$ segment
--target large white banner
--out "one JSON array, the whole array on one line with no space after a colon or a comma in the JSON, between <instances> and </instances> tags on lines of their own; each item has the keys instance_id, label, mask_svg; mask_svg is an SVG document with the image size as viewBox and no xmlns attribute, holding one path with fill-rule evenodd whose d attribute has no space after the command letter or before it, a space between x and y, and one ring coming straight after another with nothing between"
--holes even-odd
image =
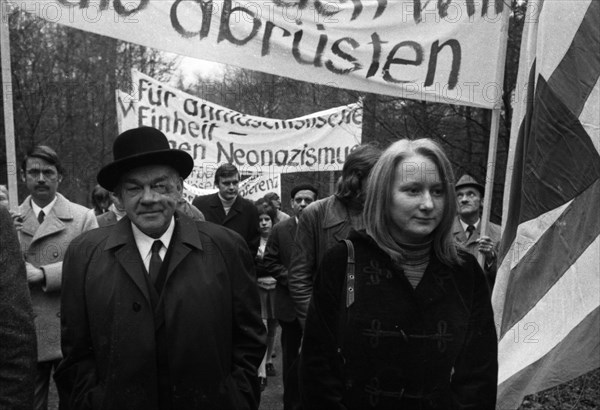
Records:
<instances>
[{"instance_id":1,"label":"large white banner","mask_svg":"<svg viewBox=\"0 0 600 410\"><path fill-rule=\"evenodd\" d=\"M499 107L501 103L503 70L509 7L505 0L351 0L254 0L7 0L13 5L47 20L107 36L184 55L233 65L316 83L407 98L490 108Z\"/></svg>"},{"instance_id":2,"label":"large white banner","mask_svg":"<svg viewBox=\"0 0 600 410\"><path fill-rule=\"evenodd\" d=\"M128 93L117 90L117 115L119 132L141 126L152 126L164 132L173 148L185 150L193 157L195 164L194 170L186 182L196 189L212 189L214 185L214 172L222 163L233 163L242 174L261 174L264 178L248 189L247 195L257 196L259 192L280 192L280 173L341 170L346 158L353 148L361 143L362 121L362 106L358 103L335 108L298 118L286 120L250 116L204 100L167 85L137 71L132 70L133 90Z\"/></svg>"}]
</instances>

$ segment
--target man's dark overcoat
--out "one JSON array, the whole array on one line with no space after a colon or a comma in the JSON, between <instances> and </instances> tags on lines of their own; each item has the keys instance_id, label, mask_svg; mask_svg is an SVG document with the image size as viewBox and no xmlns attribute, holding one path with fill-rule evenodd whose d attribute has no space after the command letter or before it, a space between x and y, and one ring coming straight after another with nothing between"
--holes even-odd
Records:
<instances>
[{"instance_id":1,"label":"man's dark overcoat","mask_svg":"<svg viewBox=\"0 0 600 410\"><path fill-rule=\"evenodd\" d=\"M297 317L293 300L290 295L288 287L288 269L295 244L294 240L297 227L297 222L295 217L291 217L274 225L268 239L263 260L263 264L268 274L277 280L275 295L275 314L277 319L289 322L294 321Z\"/></svg>"},{"instance_id":2,"label":"man's dark overcoat","mask_svg":"<svg viewBox=\"0 0 600 410\"><path fill-rule=\"evenodd\" d=\"M257 409L259 400L257 370L265 351L265 330L260 317L260 306L252 258L243 240L234 232L206 222L196 222L176 212L176 228L165 260L168 265L163 291L157 304L153 302L146 273L134 239L129 219L125 217L115 225L91 231L78 238L69 248L64 264L62 310L62 344L64 357L55 376L62 400L68 399L71 409L158 410L159 395L170 397L172 410L204 409L225 410ZM167 361L168 372L158 373L157 356ZM170 387L159 391L158 384L163 382L166 376ZM164 334L161 345L155 335Z\"/></svg>"},{"instance_id":3,"label":"man's dark overcoat","mask_svg":"<svg viewBox=\"0 0 600 410\"><path fill-rule=\"evenodd\" d=\"M0 205L0 409L21 410L30 410L33 406L35 372L36 364L36 338L31 300L27 283L26 270L16 233L11 216L6 208Z\"/></svg>"},{"instance_id":4,"label":"man's dark overcoat","mask_svg":"<svg viewBox=\"0 0 600 410\"><path fill-rule=\"evenodd\" d=\"M258 211L252 202L238 195L233 203L229 212L226 215L221 201L217 193L208 195L202 196L197 196L193 201L193 205L203 213L206 220L226 227L233 230L242 236L245 240L252 256L256 255L260 241L260 232L258 228Z\"/></svg>"}]
</instances>

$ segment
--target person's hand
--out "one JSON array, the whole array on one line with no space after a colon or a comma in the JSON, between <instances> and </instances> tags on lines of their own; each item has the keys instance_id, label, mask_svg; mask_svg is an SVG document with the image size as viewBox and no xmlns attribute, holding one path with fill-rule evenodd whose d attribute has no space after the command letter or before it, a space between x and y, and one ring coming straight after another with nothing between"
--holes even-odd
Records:
<instances>
[{"instance_id":1,"label":"person's hand","mask_svg":"<svg viewBox=\"0 0 600 410\"><path fill-rule=\"evenodd\" d=\"M16 230L19 231L22 229L23 223L23 219L21 215L18 211L14 210L9 211L13 221L13 224Z\"/></svg>"},{"instance_id":2,"label":"person's hand","mask_svg":"<svg viewBox=\"0 0 600 410\"><path fill-rule=\"evenodd\" d=\"M486 260L492 259L495 258L494 243L490 237L486 236L482 236L477 240L478 246L478 251L485 255Z\"/></svg>"},{"instance_id":3,"label":"person's hand","mask_svg":"<svg viewBox=\"0 0 600 410\"><path fill-rule=\"evenodd\" d=\"M44 278L44 274L42 269L36 267L30 263L26 261L26 265L27 279L29 284L38 284L43 282Z\"/></svg>"}]
</instances>

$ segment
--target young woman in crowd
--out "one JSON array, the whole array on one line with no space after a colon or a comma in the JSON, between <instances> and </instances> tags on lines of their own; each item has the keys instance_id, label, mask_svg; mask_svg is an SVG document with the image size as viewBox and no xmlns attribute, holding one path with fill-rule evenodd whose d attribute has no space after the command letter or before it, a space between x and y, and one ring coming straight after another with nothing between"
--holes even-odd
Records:
<instances>
[{"instance_id":1,"label":"young woman in crowd","mask_svg":"<svg viewBox=\"0 0 600 410\"><path fill-rule=\"evenodd\" d=\"M258 285L261 302L261 310L263 322L267 328L267 350L258 371L260 380L261 392L267 385L267 376L275 376L276 372L272 361L276 332L278 323L275 317L274 303L276 280L271 276L267 272L264 268L263 261L264 254L268 238L276 216L276 209L270 205L266 199L262 198L255 203L258 209L259 219L260 242L257 254L255 258Z\"/></svg>"},{"instance_id":2,"label":"young woman in crowd","mask_svg":"<svg viewBox=\"0 0 600 410\"><path fill-rule=\"evenodd\" d=\"M349 247L344 241L329 249L322 260L317 275L308 314L302 348L300 376L304 409L354 409L466 409L491 410L495 409L497 374L497 342L489 293L482 270L471 255L457 248L451 235L452 223L456 213L453 173L449 161L439 146L430 139L397 141L385 151L371 172L368 181L364 214L366 230L351 232L348 238L354 251L354 264L348 263Z\"/></svg>"}]
</instances>

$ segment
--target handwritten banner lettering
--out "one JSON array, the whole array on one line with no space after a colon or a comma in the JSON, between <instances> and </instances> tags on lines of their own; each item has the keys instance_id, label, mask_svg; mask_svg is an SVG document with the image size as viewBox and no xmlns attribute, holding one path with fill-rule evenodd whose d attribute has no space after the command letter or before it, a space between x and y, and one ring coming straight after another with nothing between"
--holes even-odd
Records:
<instances>
[{"instance_id":1,"label":"handwritten banner lettering","mask_svg":"<svg viewBox=\"0 0 600 410\"><path fill-rule=\"evenodd\" d=\"M280 189L278 174L296 172L341 170L347 156L361 141L362 121L362 109L359 103L331 109L299 118L284 120L250 116L201 99L169 86L133 69L132 78L134 89L128 93L117 91L117 115L120 132L141 126L152 126L164 132L173 148L184 150L193 157L195 164L194 170L186 182L195 189L204 190L214 188L214 173L220 164L233 163L242 174L261 174L266 178L263 184L258 181L255 191Z\"/></svg>"},{"instance_id":2,"label":"handwritten banner lettering","mask_svg":"<svg viewBox=\"0 0 600 410\"><path fill-rule=\"evenodd\" d=\"M47 20L103 35L180 54L327 85L420 100L493 108L501 104L503 58L505 50L509 8L503 0L478 1L472 0L427 1L423 0L272 0L266 1L222 0L32 0L7 0L13 5Z\"/></svg>"}]
</instances>

